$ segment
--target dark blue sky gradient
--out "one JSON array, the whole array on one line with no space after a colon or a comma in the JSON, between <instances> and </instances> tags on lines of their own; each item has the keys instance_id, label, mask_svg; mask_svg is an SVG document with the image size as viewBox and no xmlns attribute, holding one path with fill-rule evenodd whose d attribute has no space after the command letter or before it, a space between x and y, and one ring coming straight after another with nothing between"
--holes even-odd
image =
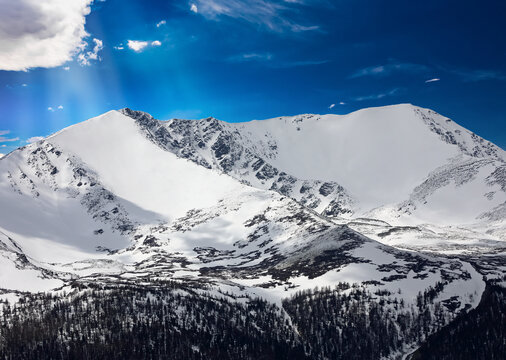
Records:
<instances>
[{"instance_id":1,"label":"dark blue sky gradient","mask_svg":"<svg viewBox=\"0 0 506 360\"><path fill-rule=\"evenodd\" d=\"M0 71L0 130L10 130L9 137L20 137L19 141L1 143L0 153L6 153L24 144L29 137L47 135L64 127L110 110L126 107L147 111L159 119L213 117L232 122L303 113L347 113L361 108L407 102L433 109L506 149L506 1L382 1L346 0L340 1L308 0L298 3L272 2L282 6L271 29L263 15L244 17L240 11L234 16L205 14L192 12L187 1L150 1L108 0L94 4L87 18L86 30L105 44L99 55L102 61L92 62L91 66L81 66L74 61L53 69L35 69L25 72ZM125 47L128 40L161 41L161 47L150 47L139 53ZM295 31L281 21L294 25L317 28ZM51 112L46 109L63 105L63 110ZM244 0L231 0L235 4L249 4ZM424 82L434 77L441 81ZM114 49L122 43L125 50ZM155 27L163 19L167 24ZM211 0L226 4L227 0Z\"/></svg>"}]
</instances>

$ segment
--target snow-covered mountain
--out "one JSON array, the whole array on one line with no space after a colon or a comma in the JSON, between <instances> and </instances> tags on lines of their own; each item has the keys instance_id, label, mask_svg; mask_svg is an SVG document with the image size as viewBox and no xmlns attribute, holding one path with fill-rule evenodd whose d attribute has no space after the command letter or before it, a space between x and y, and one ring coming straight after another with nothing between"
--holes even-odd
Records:
<instances>
[{"instance_id":1,"label":"snow-covered mountain","mask_svg":"<svg viewBox=\"0 0 506 360\"><path fill-rule=\"evenodd\" d=\"M503 248L506 195L505 165L506 153L500 148L433 111L405 104L393 106L365 109L346 115L304 115L241 123L224 123L212 118L196 121L179 120L159 121L144 113L123 109L123 113L135 119L150 139L164 149L203 166L226 173L246 184L262 189L274 190L327 217L351 219L361 217L387 221L387 226L398 228L395 233L398 238L405 226L424 228L429 224L441 229L430 244L433 248L443 252L452 243L451 250L455 252L461 243L450 242L455 238L470 238L460 227L472 230L478 247ZM367 233L382 242L395 241L383 230L376 233L372 227ZM421 243L408 232L400 245L415 247Z\"/></svg>"},{"instance_id":2,"label":"snow-covered mountain","mask_svg":"<svg viewBox=\"0 0 506 360\"><path fill-rule=\"evenodd\" d=\"M504 255L505 246L506 152L433 111L405 105L365 109L348 115L304 115L243 123L225 123L216 119L159 121L145 113L126 109L114 111L75 125L11 153L0 160L0 288L4 294L70 289L74 284L173 281L211 287L220 294L259 296L276 304L302 290L353 282L377 293L414 305L420 292L434 291L433 302L443 304L448 314L477 304L485 286L481 273L461 259L405 250ZM497 267L487 275L502 276L505 268Z\"/></svg>"}]
</instances>

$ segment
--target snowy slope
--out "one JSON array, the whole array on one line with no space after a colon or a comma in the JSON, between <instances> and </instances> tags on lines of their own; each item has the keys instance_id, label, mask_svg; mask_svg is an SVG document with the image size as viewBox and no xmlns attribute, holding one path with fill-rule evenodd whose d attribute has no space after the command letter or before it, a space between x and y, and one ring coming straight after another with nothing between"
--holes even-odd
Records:
<instances>
[{"instance_id":1,"label":"snowy slope","mask_svg":"<svg viewBox=\"0 0 506 360\"><path fill-rule=\"evenodd\" d=\"M48 268L59 271L86 270L93 273L93 264L110 271L121 271L125 264L137 260L128 254L122 256L121 260L111 259L104 260L104 252L128 248L133 242L133 233L138 226L155 227L186 215L189 210L215 206L224 199L254 190L238 183L229 177L203 168L159 149L142 135L132 119L114 111L66 129L40 142L29 145L10 154L0 164L0 228L6 236L12 238L29 258L45 263Z\"/></svg>"},{"instance_id":2,"label":"snowy slope","mask_svg":"<svg viewBox=\"0 0 506 360\"><path fill-rule=\"evenodd\" d=\"M364 206L369 208L402 200L406 197L414 186L431 170L457 153L456 149L449 148L425 128L424 124L418 121L412 116L408 116L411 108L390 108L380 111L368 109L345 116L328 115L324 116L306 116L272 119L265 122L258 121L242 125L245 131L250 132L258 145L266 137L276 138L277 150L273 155L274 164L292 173L296 176L300 176L338 182L348 189ZM382 151L370 151L375 148Z\"/></svg>"},{"instance_id":3,"label":"snowy slope","mask_svg":"<svg viewBox=\"0 0 506 360\"><path fill-rule=\"evenodd\" d=\"M299 201L321 213L328 209L329 199L337 199L345 211L336 214L355 212L363 214L378 207L397 204L409 200L423 183L439 169L439 187L448 182L455 173L442 173L441 169L449 166L457 167L470 161L480 161L489 165L481 175L487 177L504 164L506 156L503 150L463 128L452 121L430 110L405 104L378 108L365 109L346 115L304 115L241 123L224 123L212 118L197 121L173 120L162 122L154 120L147 114L126 109L124 113L136 119L154 141L163 148L207 167L219 169L253 186L274 189ZM480 210L489 210L503 202L503 194L498 194L496 200L487 203L473 214L475 219L481 214ZM476 191L486 190L490 183L481 178L476 183L484 186ZM304 199L307 189L311 196ZM462 194L454 194L452 200Z\"/></svg>"},{"instance_id":4,"label":"snowy slope","mask_svg":"<svg viewBox=\"0 0 506 360\"><path fill-rule=\"evenodd\" d=\"M330 207L337 210L328 215L343 214L354 204L344 188L332 179L319 179L305 173L299 178L275 169L268 161L276 162L275 150L289 145L277 144L261 151L260 144L252 134L242 137L238 129L248 125L226 125L216 120L159 122L144 114L124 110L111 112L65 129L41 141L17 150L0 160L0 230L4 239L0 256L0 272L10 276L0 278L0 287L9 291L37 291L77 282L107 282L172 280L201 283L232 291L256 294L277 302L299 290L333 284L339 281L359 282L376 290L396 291L400 287L405 288L402 297L412 304L418 292L443 284L439 292L441 302L457 295L459 299L457 308L475 304L484 286L479 274L462 261L401 251L372 240L344 225L319 214ZM29 277L34 284L16 281ZM192 152L193 144L203 151ZM285 181L286 188L276 187ZM241 164L245 173L235 167Z\"/></svg>"},{"instance_id":5,"label":"snowy slope","mask_svg":"<svg viewBox=\"0 0 506 360\"><path fill-rule=\"evenodd\" d=\"M161 150L140 134L134 120L115 111L111 111L101 116L69 128L62 132L50 137L47 141L53 144L64 152L78 155L83 162L93 169L103 185L117 196L147 211L153 212L166 221L183 215L190 209L211 206L224 197L237 192L244 191L242 186L227 176L200 167L186 161L182 161L172 154Z\"/></svg>"},{"instance_id":6,"label":"snowy slope","mask_svg":"<svg viewBox=\"0 0 506 360\"><path fill-rule=\"evenodd\" d=\"M361 110L347 115L303 115L242 123L225 123L212 118L194 121L174 119L167 121L158 121L146 113L123 109L123 113L133 118L151 140L161 148L205 167L225 172L240 181L261 189L270 189L290 197L306 207L328 217L352 219L359 217L383 220L393 227L435 225L445 229L437 234L437 248L443 251L445 240L459 238L467 230L466 239L471 232L481 251L491 244L495 253L499 247L494 245L505 240L506 196L505 151L460 126L451 120L428 109L424 109L408 104ZM404 247L422 247L426 240L411 233L405 239ZM373 237L388 244L392 238L389 234ZM453 231L449 226L466 227L465 231ZM452 251L457 250L459 243L454 241ZM368 234L379 235L372 229L368 229ZM465 246L466 240L459 244Z\"/></svg>"},{"instance_id":7,"label":"snowy slope","mask_svg":"<svg viewBox=\"0 0 506 360\"><path fill-rule=\"evenodd\" d=\"M358 199L364 209L400 202L408 197L414 188L422 182L431 171L445 164L451 159L462 154L477 158L490 158L502 161L506 159L504 151L478 137L449 120L431 111L406 104L377 108L364 109L344 116L334 115L306 115L277 118L264 121L255 121L239 125L242 133L249 132L253 143L262 148L266 139L274 139L277 149L267 153L274 165L296 176L337 182L350 191L352 195Z\"/></svg>"}]
</instances>

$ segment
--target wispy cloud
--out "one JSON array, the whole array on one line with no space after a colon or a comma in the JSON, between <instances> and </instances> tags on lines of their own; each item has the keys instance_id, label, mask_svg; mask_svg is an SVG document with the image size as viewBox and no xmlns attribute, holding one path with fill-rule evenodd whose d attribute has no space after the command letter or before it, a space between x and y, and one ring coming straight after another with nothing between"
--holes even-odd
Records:
<instances>
[{"instance_id":1,"label":"wispy cloud","mask_svg":"<svg viewBox=\"0 0 506 360\"><path fill-rule=\"evenodd\" d=\"M270 53L242 53L244 54L240 54L232 56L228 58L228 61L233 62L238 62L259 61L268 61L272 59L273 55Z\"/></svg>"},{"instance_id":2,"label":"wispy cloud","mask_svg":"<svg viewBox=\"0 0 506 360\"><path fill-rule=\"evenodd\" d=\"M335 104L331 104L329 107L329 109L331 109L335 107Z\"/></svg>"},{"instance_id":3,"label":"wispy cloud","mask_svg":"<svg viewBox=\"0 0 506 360\"><path fill-rule=\"evenodd\" d=\"M444 72L450 74L452 74L464 82L475 82L489 80L506 81L506 72L495 70L471 69L463 69L453 68L446 66L429 66L421 64L402 62L393 62L393 61L387 64L372 66L360 69L349 76L350 79L364 77L382 77L392 75L396 73L424 74L426 75L430 72ZM437 82L441 80L439 77L425 80L425 83Z\"/></svg>"},{"instance_id":4,"label":"wispy cloud","mask_svg":"<svg viewBox=\"0 0 506 360\"><path fill-rule=\"evenodd\" d=\"M242 20L262 27L270 31L282 33L283 32L302 32L319 30L319 26L312 24L300 24L289 16L297 11L297 7L302 3L298 1L281 1L259 0L198 0L190 3L190 10L201 15L210 20L218 21L224 17Z\"/></svg>"},{"instance_id":5,"label":"wispy cloud","mask_svg":"<svg viewBox=\"0 0 506 360\"><path fill-rule=\"evenodd\" d=\"M158 28L166 24L166 20L162 20L160 21L156 24L156 27Z\"/></svg>"},{"instance_id":6,"label":"wispy cloud","mask_svg":"<svg viewBox=\"0 0 506 360\"><path fill-rule=\"evenodd\" d=\"M378 100L386 97L395 95L399 93L400 92L400 88L395 88L391 90L390 91L381 93L368 95L364 96L358 96L351 99L354 101L358 101L356 102L371 100Z\"/></svg>"},{"instance_id":7,"label":"wispy cloud","mask_svg":"<svg viewBox=\"0 0 506 360\"><path fill-rule=\"evenodd\" d=\"M10 131L8 130L0 130L0 143L5 142L12 142L17 141L20 139L17 137L13 138L9 138L4 135L6 135L10 134Z\"/></svg>"},{"instance_id":8,"label":"wispy cloud","mask_svg":"<svg viewBox=\"0 0 506 360\"><path fill-rule=\"evenodd\" d=\"M418 73L422 73L428 71L429 67L424 65L411 63L388 63L390 64L372 66L360 69L348 77L351 78L356 78L373 76L377 77L390 75L395 72Z\"/></svg>"},{"instance_id":9,"label":"wispy cloud","mask_svg":"<svg viewBox=\"0 0 506 360\"><path fill-rule=\"evenodd\" d=\"M281 69L282 68L290 68L295 67L317 65L324 64L329 62L329 60L306 60L290 61L277 58L271 53L267 52L253 52L249 53L244 53L232 56L228 58L228 62L261 62L264 66Z\"/></svg>"},{"instance_id":10,"label":"wispy cloud","mask_svg":"<svg viewBox=\"0 0 506 360\"><path fill-rule=\"evenodd\" d=\"M81 66L89 66L91 60L97 61L101 60L98 54L103 48L103 41L99 39L95 38L94 37L93 41L95 45L94 46L92 50L85 53L82 53L78 55L77 60Z\"/></svg>"},{"instance_id":11,"label":"wispy cloud","mask_svg":"<svg viewBox=\"0 0 506 360\"><path fill-rule=\"evenodd\" d=\"M467 82L474 82L488 80L493 80L506 81L506 73L500 71L490 70L464 70L461 69L457 70L450 70L450 72L458 76L462 81Z\"/></svg>"},{"instance_id":12,"label":"wispy cloud","mask_svg":"<svg viewBox=\"0 0 506 360\"><path fill-rule=\"evenodd\" d=\"M16 85L6 84L5 86L6 88L11 89L24 88L28 87L28 84L24 83L20 84L14 84Z\"/></svg>"},{"instance_id":13,"label":"wispy cloud","mask_svg":"<svg viewBox=\"0 0 506 360\"><path fill-rule=\"evenodd\" d=\"M330 62L330 60L303 60L299 61L290 61L280 62L272 65L273 67L278 68L288 68L305 66L309 66L325 64Z\"/></svg>"}]
</instances>

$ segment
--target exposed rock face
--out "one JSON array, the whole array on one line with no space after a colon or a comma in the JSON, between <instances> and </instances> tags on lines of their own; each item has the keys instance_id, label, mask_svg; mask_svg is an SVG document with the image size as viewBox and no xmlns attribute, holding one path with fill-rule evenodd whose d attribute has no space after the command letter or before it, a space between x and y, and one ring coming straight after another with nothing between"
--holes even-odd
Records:
<instances>
[{"instance_id":1,"label":"exposed rock face","mask_svg":"<svg viewBox=\"0 0 506 360\"><path fill-rule=\"evenodd\" d=\"M299 179L272 165L268 160L276 154L277 145L274 139L269 140L267 147L258 152L251 140L232 125L220 121L214 118L209 118L201 120L184 120L174 119L164 122L155 119L147 113L132 110L127 108L120 111L124 114L133 118L145 132L148 137L160 147L181 157L192 161L207 168L222 171L244 183L258 188L273 190L290 197L302 203L307 207L327 216L333 216L348 215L352 213L354 201L345 189L337 183L311 179ZM302 116L297 122L304 121Z\"/></svg>"}]
</instances>

